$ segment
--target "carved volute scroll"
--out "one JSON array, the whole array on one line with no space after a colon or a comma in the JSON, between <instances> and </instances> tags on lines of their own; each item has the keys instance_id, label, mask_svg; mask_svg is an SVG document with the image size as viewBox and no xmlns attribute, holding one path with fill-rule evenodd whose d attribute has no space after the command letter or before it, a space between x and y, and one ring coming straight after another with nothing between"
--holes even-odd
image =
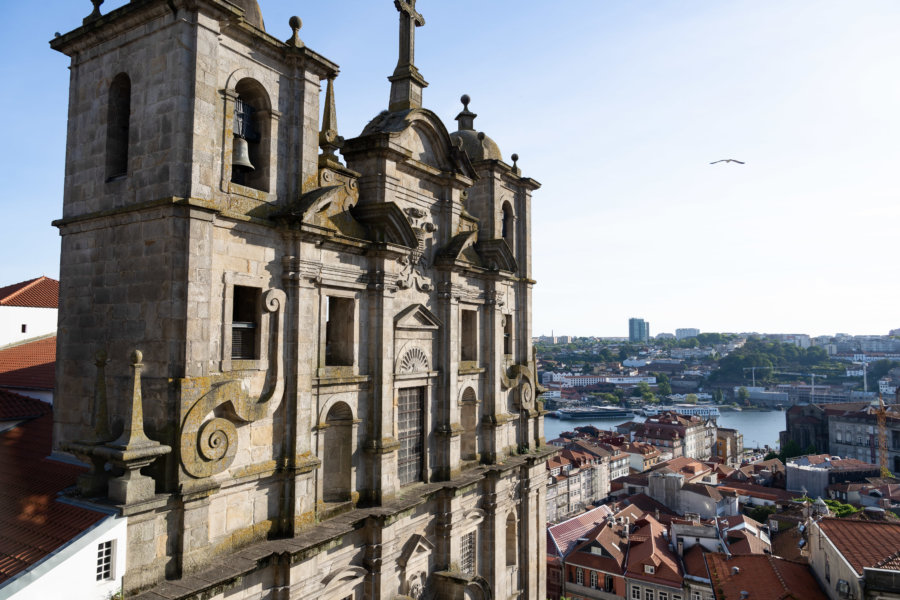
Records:
<instances>
[{"instance_id":1,"label":"carved volute scroll","mask_svg":"<svg viewBox=\"0 0 900 600\"><path fill-rule=\"evenodd\" d=\"M213 383L210 389L204 390L187 413L182 424L181 441L181 460L184 470L195 478L209 477L226 469L231 465L237 450L237 424L253 422L270 415L279 406L284 390L284 309L286 297L284 291L271 289L265 293L263 305L266 311L274 314L276 334L274 367L270 368L268 375L270 388L258 398L253 398L248 394L243 380L231 379ZM182 390L183 395L193 391L188 384ZM203 419L214 410L216 416L204 422Z\"/></svg>"}]
</instances>

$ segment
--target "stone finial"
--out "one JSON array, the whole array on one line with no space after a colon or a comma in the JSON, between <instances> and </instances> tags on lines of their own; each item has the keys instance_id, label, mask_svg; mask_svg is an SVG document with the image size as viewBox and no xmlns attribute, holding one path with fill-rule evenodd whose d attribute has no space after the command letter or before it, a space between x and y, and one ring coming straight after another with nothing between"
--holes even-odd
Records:
<instances>
[{"instance_id":1,"label":"stone finial","mask_svg":"<svg viewBox=\"0 0 900 600\"><path fill-rule=\"evenodd\" d=\"M323 152L319 159L320 166L342 166L335 155L335 151L344 146L344 138L338 135L338 128L336 116L336 110L334 90L334 80L338 74L331 72L328 76L325 104L323 115L322 129L319 135L319 145Z\"/></svg>"},{"instance_id":2,"label":"stone finial","mask_svg":"<svg viewBox=\"0 0 900 600\"><path fill-rule=\"evenodd\" d=\"M100 6L103 4L104 0L91 0L94 7L92 13L83 19L83 24L99 19L102 15L100 11Z\"/></svg>"},{"instance_id":3,"label":"stone finial","mask_svg":"<svg viewBox=\"0 0 900 600\"><path fill-rule=\"evenodd\" d=\"M141 377L143 367L142 360L142 353L138 350L134 350L131 356L133 376L133 385L130 418L126 421L123 432L115 441L111 442L112 447L129 448L157 443L146 437L143 428Z\"/></svg>"},{"instance_id":4,"label":"stone finial","mask_svg":"<svg viewBox=\"0 0 900 600\"><path fill-rule=\"evenodd\" d=\"M393 74L388 80L392 82L389 108L391 112L422 107L422 90L428 85L414 64L415 44L415 29L425 25L425 18L416 11L416 0L394 0L394 4L400 15L399 56L397 65Z\"/></svg>"},{"instance_id":5,"label":"stone finial","mask_svg":"<svg viewBox=\"0 0 900 600\"><path fill-rule=\"evenodd\" d=\"M512 170L516 175L520 175L521 174L521 170L519 169L517 165L517 161L519 160L519 156L516 152L511 155L512 162L513 160Z\"/></svg>"},{"instance_id":6,"label":"stone finial","mask_svg":"<svg viewBox=\"0 0 900 600\"><path fill-rule=\"evenodd\" d=\"M106 442L112 439L109 427L108 413L107 390L105 374L105 368L108 361L108 356L106 350L99 350L95 356L95 364L97 371L94 396L93 419L94 432L99 442Z\"/></svg>"},{"instance_id":7,"label":"stone finial","mask_svg":"<svg viewBox=\"0 0 900 600\"><path fill-rule=\"evenodd\" d=\"M478 115L469 110L468 106L471 100L467 94L464 94L460 99L464 107L463 109L455 118L458 122L458 131L469 130L474 130L474 120Z\"/></svg>"},{"instance_id":8,"label":"stone finial","mask_svg":"<svg viewBox=\"0 0 900 600\"><path fill-rule=\"evenodd\" d=\"M140 470L152 464L158 457L171 452L171 447L152 440L147 437L143 428L142 395L141 391L142 353L136 349L131 355L133 375L133 384L130 414L126 420L122 434L115 440L95 450L95 455L102 456L115 466L124 471L123 475L110 480L108 494L112 500L125 504L131 504L151 499L155 494L155 481L150 477L141 474Z\"/></svg>"},{"instance_id":9,"label":"stone finial","mask_svg":"<svg viewBox=\"0 0 900 600\"><path fill-rule=\"evenodd\" d=\"M299 36L299 32L302 26L302 20L297 16L292 16L289 20L289 25L293 32L292 37L285 42L292 47L301 48L305 46Z\"/></svg>"}]
</instances>

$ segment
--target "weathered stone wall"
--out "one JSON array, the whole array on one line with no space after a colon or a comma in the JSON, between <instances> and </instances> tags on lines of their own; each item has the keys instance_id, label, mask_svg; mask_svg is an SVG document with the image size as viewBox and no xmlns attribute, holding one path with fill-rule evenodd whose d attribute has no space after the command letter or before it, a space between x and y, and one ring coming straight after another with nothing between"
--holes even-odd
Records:
<instances>
[{"instance_id":1,"label":"weathered stone wall","mask_svg":"<svg viewBox=\"0 0 900 600\"><path fill-rule=\"evenodd\" d=\"M132 398L127 356L134 347L143 351L143 420L147 435L173 449L144 471L155 478L156 494L119 507L129 518L129 543L124 588L129 593L175 578L186 596L262 598L278 588L298 597L353 598L415 595L424 587L455 597L487 587L498 597L538 597L544 590L544 543L546 460L530 342L530 193L538 185L503 163L487 161L473 169L458 153L439 118L425 109L379 116L344 152L349 169L319 162L319 84L338 67L304 47L287 45L245 24L236 5L218 0L137 0L53 43L73 57L61 276L56 446L91 437L97 385L94 352L106 348L111 358L106 377L111 415L129 415ZM424 394L422 479L401 487L398 399L405 388L421 388ZM108 85L122 71L131 83L127 173L106 181ZM261 137L252 150L257 169L243 185L232 182L233 120L238 97L255 101ZM475 312L476 356L462 362L462 309ZM247 324L257 345L249 356L236 355L235 320ZM462 573L463 539L475 532L475 570ZM258 300L256 314L238 318L236 290ZM468 214L462 198L477 177L479 186L469 200L481 223ZM508 237L502 241L503 205L507 206Z\"/></svg>"}]
</instances>

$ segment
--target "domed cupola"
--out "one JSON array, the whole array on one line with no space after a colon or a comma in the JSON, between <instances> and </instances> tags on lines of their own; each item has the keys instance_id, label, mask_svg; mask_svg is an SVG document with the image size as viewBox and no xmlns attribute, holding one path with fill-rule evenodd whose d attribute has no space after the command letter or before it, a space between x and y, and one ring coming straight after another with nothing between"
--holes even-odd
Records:
<instances>
[{"instance_id":1,"label":"domed cupola","mask_svg":"<svg viewBox=\"0 0 900 600\"><path fill-rule=\"evenodd\" d=\"M260 7L257 0L227 0L232 4L244 10L244 18L247 23L265 32L265 27Z\"/></svg>"},{"instance_id":2,"label":"domed cupola","mask_svg":"<svg viewBox=\"0 0 900 600\"><path fill-rule=\"evenodd\" d=\"M461 100L464 106L463 111L455 118L458 122L458 131L451 133L450 137L453 143L465 150L472 163L485 160L495 160L502 161L502 155L498 145L488 136L482 132L476 132L474 128L474 119L478 116L467 108L471 98L467 95L462 95Z\"/></svg>"}]
</instances>

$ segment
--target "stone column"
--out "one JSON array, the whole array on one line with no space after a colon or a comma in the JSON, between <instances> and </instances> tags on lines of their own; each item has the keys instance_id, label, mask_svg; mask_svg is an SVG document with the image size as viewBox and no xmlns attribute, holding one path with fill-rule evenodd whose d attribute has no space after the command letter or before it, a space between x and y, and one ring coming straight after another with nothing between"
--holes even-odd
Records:
<instances>
[{"instance_id":1,"label":"stone column","mask_svg":"<svg viewBox=\"0 0 900 600\"><path fill-rule=\"evenodd\" d=\"M309 266L317 257L304 256L304 252L316 252L309 244L305 244L297 239L294 243L294 255L302 258L296 262L293 293L291 330L296 333L291 345L294 358L291 380L294 387L293 412L285 417L291 420L296 439L289 451L293 464L290 483L292 499L294 531L315 524L316 503L320 498L316 495L315 472L322 460L315 453L312 440L312 428L316 421L315 406L312 389L318 365L319 294L316 282L317 273Z\"/></svg>"},{"instance_id":2,"label":"stone column","mask_svg":"<svg viewBox=\"0 0 900 600\"><path fill-rule=\"evenodd\" d=\"M365 449L368 454L368 469L365 495L378 504L394 496L400 488L397 477L397 462L399 445L396 428L396 401L393 376L394 368L394 285L391 277L386 274L394 270L393 257L381 256L373 260L368 297L369 349L368 363L372 380L370 399L366 417L368 430Z\"/></svg>"},{"instance_id":3,"label":"stone column","mask_svg":"<svg viewBox=\"0 0 900 600\"><path fill-rule=\"evenodd\" d=\"M438 479L449 480L460 471L460 442L461 428L458 401L459 392L458 388L461 332L460 325L459 297L453 294L453 274L447 274L448 281L441 282L438 286L438 316L444 324L440 337L440 350L435 362L442 365L442 374L438 391L438 402L439 410L436 416L436 425L438 453Z\"/></svg>"}]
</instances>

